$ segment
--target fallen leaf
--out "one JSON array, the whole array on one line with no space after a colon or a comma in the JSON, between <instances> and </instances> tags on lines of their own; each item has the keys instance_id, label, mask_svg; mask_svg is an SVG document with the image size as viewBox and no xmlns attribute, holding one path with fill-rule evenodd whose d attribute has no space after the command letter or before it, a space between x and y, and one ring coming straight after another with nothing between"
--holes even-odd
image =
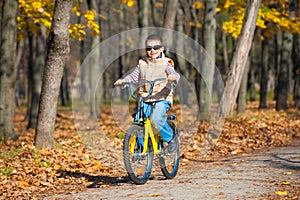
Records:
<instances>
[{"instance_id":1,"label":"fallen leaf","mask_svg":"<svg viewBox=\"0 0 300 200\"><path fill-rule=\"evenodd\" d=\"M29 183L27 181L21 180L19 181L18 182L18 186L23 187L28 187L29 185Z\"/></svg>"},{"instance_id":2,"label":"fallen leaf","mask_svg":"<svg viewBox=\"0 0 300 200\"><path fill-rule=\"evenodd\" d=\"M212 197L215 198L220 199L227 198L228 198L228 196L222 195L216 195Z\"/></svg>"},{"instance_id":3,"label":"fallen leaf","mask_svg":"<svg viewBox=\"0 0 300 200\"><path fill-rule=\"evenodd\" d=\"M164 196L162 194L154 193L153 194L149 194L149 196L153 197Z\"/></svg>"},{"instance_id":4,"label":"fallen leaf","mask_svg":"<svg viewBox=\"0 0 300 200\"><path fill-rule=\"evenodd\" d=\"M282 182L281 181L281 185L290 185L290 182L286 181Z\"/></svg>"},{"instance_id":5,"label":"fallen leaf","mask_svg":"<svg viewBox=\"0 0 300 200\"><path fill-rule=\"evenodd\" d=\"M209 185L208 188L221 188L221 186L213 185Z\"/></svg>"},{"instance_id":6,"label":"fallen leaf","mask_svg":"<svg viewBox=\"0 0 300 200\"><path fill-rule=\"evenodd\" d=\"M287 195L287 191L276 191L275 194L280 196L284 196Z\"/></svg>"}]
</instances>

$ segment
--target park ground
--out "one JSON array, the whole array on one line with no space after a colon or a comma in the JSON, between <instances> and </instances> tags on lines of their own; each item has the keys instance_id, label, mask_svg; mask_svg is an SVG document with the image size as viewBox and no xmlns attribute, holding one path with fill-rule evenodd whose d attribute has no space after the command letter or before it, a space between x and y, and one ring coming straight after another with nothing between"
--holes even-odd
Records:
<instances>
[{"instance_id":1,"label":"park ground","mask_svg":"<svg viewBox=\"0 0 300 200\"><path fill-rule=\"evenodd\" d=\"M300 199L300 193L300 161L299 154L300 118L292 108L283 112L276 112L271 102L268 109L262 110L257 109L257 103L252 103L247 106L246 113L226 119L223 127L221 136L211 152L205 155L201 154L201 142L204 133L209 126L206 122L200 123L196 133L192 137L188 145L183 137L181 142L186 145L181 155L180 168L177 178L171 180L164 180L158 168L154 169L151 180L142 186L133 185L127 178L122 159L122 135L111 118L110 108L103 108L103 119L98 122L106 130L96 143L99 149L96 151L85 144L84 140L77 132L74 125L74 120L71 109L59 109L57 115L54 149L38 149L33 146L34 130L26 130L26 123L23 119L25 114L25 110L18 110L15 120L16 132L20 137L17 142L11 141L1 144L0 163L0 199L121 199L200 199L246 199L250 198L259 199ZM119 192L121 196L116 196Z\"/></svg>"}]
</instances>

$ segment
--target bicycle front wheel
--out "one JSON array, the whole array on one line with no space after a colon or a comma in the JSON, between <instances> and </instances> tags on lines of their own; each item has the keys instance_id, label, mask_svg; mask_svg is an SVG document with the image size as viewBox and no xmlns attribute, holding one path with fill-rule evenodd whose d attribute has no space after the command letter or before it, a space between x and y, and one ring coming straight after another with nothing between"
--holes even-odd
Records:
<instances>
[{"instance_id":1,"label":"bicycle front wheel","mask_svg":"<svg viewBox=\"0 0 300 200\"><path fill-rule=\"evenodd\" d=\"M178 135L175 124L174 123L169 121L170 122L168 122L173 131L174 134L173 139L175 141L176 147L175 151L171 152L169 152L166 150L162 152L159 156L159 161L162 173L167 179L171 179L175 177L178 171L179 163L179 158L180 154L179 149L179 142ZM161 139L159 143L159 147L160 149L164 149L165 148L163 147L168 145L164 143L162 139Z\"/></svg>"},{"instance_id":2,"label":"bicycle front wheel","mask_svg":"<svg viewBox=\"0 0 300 200\"><path fill-rule=\"evenodd\" d=\"M132 125L127 131L125 135L124 144L124 162L126 170L130 179L135 183L140 185L146 183L151 173L153 157L153 152L151 149L151 142L149 138L145 138L148 139L148 146L147 150L143 155L144 135L144 127L142 126L136 125Z\"/></svg>"}]
</instances>

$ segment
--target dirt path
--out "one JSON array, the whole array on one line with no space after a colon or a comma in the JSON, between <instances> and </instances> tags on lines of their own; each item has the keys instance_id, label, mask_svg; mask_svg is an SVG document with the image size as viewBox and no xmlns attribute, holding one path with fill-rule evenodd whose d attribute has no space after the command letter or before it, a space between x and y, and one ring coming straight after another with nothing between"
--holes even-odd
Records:
<instances>
[{"instance_id":1,"label":"dirt path","mask_svg":"<svg viewBox=\"0 0 300 200\"><path fill-rule=\"evenodd\" d=\"M139 186L132 184L126 177L101 177L95 178L88 189L84 192L73 194L58 195L45 198L45 200L56 199L154 199L249 199L300 199L300 141L296 141L294 146L273 148L265 150L261 150L247 155L225 158L214 161L189 161L189 165L180 167L178 176L172 180L165 180L158 169L154 167L153 178L144 185ZM156 166L159 163L153 162Z\"/></svg>"}]
</instances>

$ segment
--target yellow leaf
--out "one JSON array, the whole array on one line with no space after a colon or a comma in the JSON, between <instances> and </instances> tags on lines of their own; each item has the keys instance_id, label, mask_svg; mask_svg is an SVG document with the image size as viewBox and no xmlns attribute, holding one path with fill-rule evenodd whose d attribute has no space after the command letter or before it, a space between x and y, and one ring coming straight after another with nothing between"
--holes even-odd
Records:
<instances>
[{"instance_id":1,"label":"yellow leaf","mask_svg":"<svg viewBox=\"0 0 300 200\"><path fill-rule=\"evenodd\" d=\"M60 169L62 167L58 164L55 164L53 168L56 170Z\"/></svg>"},{"instance_id":2,"label":"yellow leaf","mask_svg":"<svg viewBox=\"0 0 300 200\"><path fill-rule=\"evenodd\" d=\"M164 196L162 194L154 193L153 194L149 194L149 196L153 197Z\"/></svg>"},{"instance_id":3,"label":"yellow leaf","mask_svg":"<svg viewBox=\"0 0 300 200\"><path fill-rule=\"evenodd\" d=\"M289 175L294 174L290 171L288 171L283 173L286 175Z\"/></svg>"},{"instance_id":4,"label":"yellow leaf","mask_svg":"<svg viewBox=\"0 0 300 200\"><path fill-rule=\"evenodd\" d=\"M82 30L77 31L81 34L84 35L86 35L86 32L85 31L81 29Z\"/></svg>"},{"instance_id":5,"label":"yellow leaf","mask_svg":"<svg viewBox=\"0 0 300 200\"><path fill-rule=\"evenodd\" d=\"M231 0L226 0L225 4L224 5L225 10L226 9L235 4L236 3L229 1Z\"/></svg>"},{"instance_id":6,"label":"yellow leaf","mask_svg":"<svg viewBox=\"0 0 300 200\"><path fill-rule=\"evenodd\" d=\"M135 5L135 0L130 0L127 2L127 6L130 7L131 7Z\"/></svg>"},{"instance_id":7,"label":"yellow leaf","mask_svg":"<svg viewBox=\"0 0 300 200\"><path fill-rule=\"evenodd\" d=\"M46 28L50 28L52 23L48 21L47 20L44 24L44 25Z\"/></svg>"},{"instance_id":8,"label":"yellow leaf","mask_svg":"<svg viewBox=\"0 0 300 200\"><path fill-rule=\"evenodd\" d=\"M192 6L192 8L197 9L204 8L204 6L203 2L195 2Z\"/></svg>"},{"instance_id":9,"label":"yellow leaf","mask_svg":"<svg viewBox=\"0 0 300 200\"><path fill-rule=\"evenodd\" d=\"M93 164L98 166L101 167L101 163L97 160L95 160L94 159Z\"/></svg>"},{"instance_id":10,"label":"yellow leaf","mask_svg":"<svg viewBox=\"0 0 300 200\"><path fill-rule=\"evenodd\" d=\"M281 181L281 185L290 185L290 182L286 181L282 182Z\"/></svg>"},{"instance_id":11,"label":"yellow leaf","mask_svg":"<svg viewBox=\"0 0 300 200\"><path fill-rule=\"evenodd\" d=\"M221 186L213 185L211 185L207 187L211 188L221 188Z\"/></svg>"},{"instance_id":12,"label":"yellow leaf","mask_svg":"<svg viewBox=\"0 0 300 200\"><path fill-rule=\"evenodd\" d=\"M42 7L42 3L40 2L33 2L32 5L35 9L38 9Z\"/></svg>"},{"instance_id":13,"label":"yellow leaf","mask_svg":"<svg viewBox=\"0 0 300 200\"><path fill-rule=\"evenodd\" d=\"M18 186L23 187L28 187L29 185L29 183L27 181L21 180L19 181L18 182Z\"/></svg>"},{"instance_id":14,"label":"yellow leaf","mask_svg":"<svg viewBox=\"0 0 300 200\"><path fill-rule=\"evenodd\" d=\"M89 160L84 160L81 162L85 165L87 165L91 163L91 161Z\"/></svg>"},{"instance_id":15,"label":"yellow leaf","mask_svg":"<svg viewBox=\"0 0 300 200\"><path fill-rule=\"evenodd\" d=\"M287 195L287 191L277 191L274 193L280 196L284 196Z\"/></svg>"}]
</instances>

